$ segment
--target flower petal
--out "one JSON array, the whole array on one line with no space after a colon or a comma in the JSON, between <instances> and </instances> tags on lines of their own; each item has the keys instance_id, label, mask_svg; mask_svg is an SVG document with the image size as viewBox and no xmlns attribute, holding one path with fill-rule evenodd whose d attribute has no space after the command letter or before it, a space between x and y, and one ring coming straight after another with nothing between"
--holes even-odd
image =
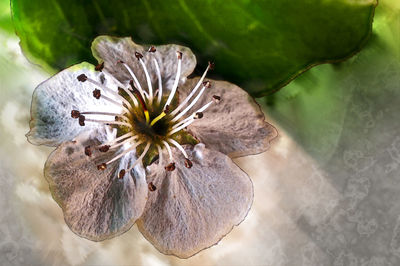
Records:
<instances>
[{"instance_id":1,"label":"flower petal","mask_svg":"<svg viewBox=\"0 0 400 266\"><path fill-rule=\"evenodd\" d=\"M82 63L64 70L55 75L42 83L35 89L32 99L31 112L30 131L27 135L28 140L33 144L42 145L56 146L65 141L71 140L81 132L87 130L92 130L99 127L99 124L87 123L85 127L81 127L76 119L71 118L71 111L74 109L82 111L95 111L100 109L104 112L120 112L121 108L103 100L97 100L92 96L92 92L96 87L88 82L79 82L76 77L82 73L97 81L100 81L100 77L105 75L98 72L94 72L94 67L87 63ZM106 79L107 84L113 85L112 79Z\"/></svg>"},{"instance_id":2,"label":"flower petal","mask_svg":"<svg viewBox=\"0 0 400 266\"><path fill-rule=\"evenodd\" d=\"M113 154L112 152L102 153L93 148L93 154L89 157L84 154L84 148L88 145L94 146L100 144L97 139L85 132L74 141L61 144L49 157L45 166L45 176L48 182L53 197L63 210L65 220L69 227L78 235L94 241L99 241L113 237L127 231L141 214L144 208L148 189L145 178L144 172L132 171L126 174L122 179L117 178L119 171L127 167L130 157L123 157L121 161L109 164L104 171L98 170L96 165L108 161Z\"/></svg>"},{"instance_id":3,"label":"flower petal","mask_svg":"<svg viewBox=\"0 0 400 266\"><path fill-rule=\"evenodd\" d=\"M272 140L278 136L277 132L275 128L264 120L264 115L258 104L254 100L250 95L239 87L231 83L223 81L210 80L211 84L211 88L205 91L204 94L191 110L193 112L213 99L212 96L216 95L221 97L221 101L217 104L211 105L204 113L203 118L197 120L188 127L189 131L202 142L206 144L207 148L219 151L233 158L247 155L260 153L267 150ZM180 99L184 99L190 92L197 82L198 78L188 80L180 89Z\"/></svg>"},{"instance_id":4,"label":"flower petal","mask_svg":"<svg viewBox=\"0 0 400 266\"><path fill-rule=\"evenodd\" d=\"M99 62L105 62L104 69L124 84L130 81L132 78L127 70L122 65L117 63L118 60L121 60L127 64L135 74L143 87L147 88L145 75L142 66L135 56L135 52L141 53L154 85L158 82L153 57L157 60L160 70L163 82L165 87L170 89L175 78L177 67L177 51L182 52L182 59L181 78L185 78L192 73L196 65L196 58L189 48L182 46L173 44L156 46L156 53L147 52L147 48L133 42L130 37L121 38L108 36L99 36L92 42L92 52Z\"/></svg>"},{"instance_id":5,"label":"flower petal","mask_svg":"<svg viewBox=\"0 0 400 266\"><path fill-rule=\"evenodd\" d=\"M189 169L184 166L184 157L177 149L173 149L176 168L173 172L166 171L162 165L150 165L150 175L147 180L156 186L156 191L150 192L144 213L137 223L139 229L143 234L160 252L177 256L181 258L187 258L206 248L218 243L221 238L231 231L234 225L238 225L246 216L251 206L253 197L253 188L251 180L239 167L235 165L229 157L217 151L206 149L204 144L197 144L193 150L186 149L193 163L193 167Z\"/></svg>"}]
</instances>

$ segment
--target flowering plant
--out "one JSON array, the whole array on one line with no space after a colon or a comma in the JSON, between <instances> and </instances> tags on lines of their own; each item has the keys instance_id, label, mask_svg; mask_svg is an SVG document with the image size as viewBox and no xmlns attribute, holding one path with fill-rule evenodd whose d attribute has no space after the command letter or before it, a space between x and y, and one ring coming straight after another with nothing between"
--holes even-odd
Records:
<instances>
[{"instance_id":1,"label":"flowering plant","mask_svg":"<svg viewBox=\"0 0 400 266\"><path fill-rule=\"evenodd\" d=\"M253 199L253 188L250 178L233 162L232 158L263 152L277 135L276 130L264 120L264 116L258 105L245 91L228 82L206 79L206 74L214 65L210 63L201 77L187 78L195 68L196 60L190 49L177 45L166 45L145 49L128 38L101 36L95 39L92 45L92 52L99 62L98 66L82 63L62 71L41 84L35 90L32 101L30 131L27 135L32 144L58 146L48 158L44 172L54 198L63 210L65 221L74 233L91 240L99 241L113 237L127 231L136 222L140 231L159 251L186 259L201 250L215 244L247 215Z\"/></svg>"}]
</instances>

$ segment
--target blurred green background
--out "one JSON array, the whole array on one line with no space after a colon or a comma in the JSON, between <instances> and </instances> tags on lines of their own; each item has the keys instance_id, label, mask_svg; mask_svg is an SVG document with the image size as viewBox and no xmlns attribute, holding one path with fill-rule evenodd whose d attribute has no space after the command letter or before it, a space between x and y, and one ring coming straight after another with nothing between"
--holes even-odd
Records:
<instances>
[{"instance_id":1,"label":"blurred green background","mask_svg":"<svg viewBox=\"0 0 400 266\"><path fill-rule=\"evenodd\" d=\"M83 61L96 63L88 48L97 35L132 36L134 41L143 44L154 44L177 43L191 48L197 56L199 69L205 69L208 60L214 61L217 67L210 74L237 84L254 96L260 97L274 92L311 66L325 62L336 62L347 58L361 49L369 38L376 0L323 0L279 0L259 1L239 0L226 2L222 0L161 1L153 0L140 1L124 0L115 1L110 8L109 0L83 1L42 0L40 5L29 0L11 0L15 28L21 40L21 46L30 60L48 68L58 70Z\"/></svg>"}]
</instances>

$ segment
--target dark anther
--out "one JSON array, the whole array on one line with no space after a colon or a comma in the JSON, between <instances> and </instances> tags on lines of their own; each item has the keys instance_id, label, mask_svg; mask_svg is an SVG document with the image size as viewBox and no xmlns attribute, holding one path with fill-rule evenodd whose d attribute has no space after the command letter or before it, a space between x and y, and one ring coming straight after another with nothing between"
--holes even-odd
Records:
<instances>
[{"instance_id":1,"label":"dark anther","mask_svg":"<svg viewBox=\"0 0 400 266\"><path fill-rule=\"evenodd\" d=\"M194 117L194 119L201 119L203 117L203 113L201 112L197 112Z\"/></svg>"},{"instance_id":2,"label":"dark anther","mask_svg":"<svg viewBox=\"0 0 400 266\"><path fill-rule=\"evenodd\" d=\"M85 126L85 116L84 115L80 115L79 118L79 125L81 126Z\"/></svg>"},{"instance_id":3,"label":"dark anther","mask_svg":"<svg viewBox=\"0 0 400 266\"><path fill-rule=\"evenodd\" d=\"M118 175L118 178L121 179L123 178L126 172L125 169L124 169L120 170L120 171Z\"/></svg>"},{"instance_id":4,"label":"dark anther","mask_svg":"<svg viewBox=\"0 0 400 266\"><path fill-rule=\"evenodd\" d=\"M185 161L185 167L187 168L191 168L193 165L192 161L190 161L190 160L186 158Z\"/></svg>"},{"instance_id":5,"label":"dark anther","mask_svg":"<svg viewBox=\"0 0 400 266\"><path fill-rule=\"evenodd\" d=\"M164 111L167 115L168 114L170 110L169 105L166 105Z\"/></svg>"},{"instance_id":6,"label":"dark anther","mask_svg":"<svg viewBox=\"0 0 400 266\"><path fill-rule=\"evenodd\" d=\"M99 99L101 96L101 91L99 89L95 89L94 91L93 89L93 97L96 97L94 98Z\"/></svg>"},{"instance_id":7,"label":"dark anther","mask_svg":"<svg viewBox=\"0 0 400 266\"><path fill-rule=\"evenodd\" d=\"M100 152L107 152L109 150L110 146L111 145L102 145L104 146L100 146L99 149Z\"/></svg>"},{"instance_id":8,"label":"dark anther","mask_svg":"<svg viewBox=\"0 0 400 266\"><path fill-rule=\"evenodd\" d=\"M209 60L208 65L210 70L213 70L215 67L215 63L210 61Z\"/></svg>"},{"instance_id":9,"label":"dark anther","mask_svg":"<svg viewBox=\"0 0 400 266\"><path fill-rule=\"evenodd\" d=\"M157 189L155 185L151 182L149 184L148 182L148 187L149 191L153 191L152 192L156 190Z\"/></svg>"},{"instance_id":10,"label":"dark anther","mask_svg":"<svg viewBox=\"0 0 400 266\"><path fill-rule=\"evenodd\" d=\"M208 81L206 81L202 83L203 86L207 88L210 88L211 87L211 83Z\"/></svg>"},{"instance_id":11,"label":"dark anther","mask_svg":"<svg viewBox=\"0 0 400 266\"><path fill-rule=\"evenodd\" d=\"M143 56L141 53L137 52L135 52L135 56L138 60L144 57Z\"/></svg>"},{"instance_id":12,"label":"dark anther","mask_svg":"<svg viewBox=\"0 0 400 266\"><path fill-rule=\"evenodd\" d=\"M84 82L88 79L86 75L84 74L82 74L77 77L78 81L83 82Z\"/></svg>"},{"instance_id":13,"label":"dark anther","mask_svg":"<svg viewBox=\"0 0 400 266\"><path fill-rule=\"evenodd\" d=\"M97 169L100 170L105 170L107 167L106 163L102 163L102 164L97 165Z\"/></svg>"},{"instance_id":14,"label":"dark anther","mask_svg":"<svg viewBox=\"0 0 400 266\"><path fill-rule=\"evenodd\" d=\"M173 163L171 163L166 166L165 165L165 170L170 171L176 170L175 169L175 163L171 162Z\"/></svg>"},{"instance_id":15,"label":"dark anther","mask_svg":"<svg viewBox=\"0 0 400 266\"><path fill-rule=\"evenodd\" d=\"M156 48L153 46L151 46L148 50L148 52L154 53L155 51L156 53Z\"/></svg>"},{"instance_id":16,"label":"dark anther","mask_svg":"<svg viewBox=\"0 0 400 266\"><path fill-rule=\"evenodd\" d=\"M117 60L117 63L125 64L123 63L125 62L121 60Z\"/></svg>"},{"instance_id":17,"label":"dark anther","mask_svg":"<svg viewBox=\"0 0 400 266\"><path fill-rule=\"evenodd\" d=\"M117 121L121 121L121 120L119 116L115 116L114 120Z\"/></svg>"},{"instance_id":18,"label":"dark anther","mask_svg":"<svg viewBox=\"0 0 400 266\"><path fill-rule=\"evenodd\" d=\"M76 119L79 118L80 114L81 113L77 110L72 110L71 113L71 117Z\"/></svg>"},{"instance_id":19,"label":"dark anther","mask_svg":"<svg viewBox=\"0 0 400 266\"><path fill-rule=\"evenodd\" d=\"M84 150L85 155L90 157L92 155L92 151L90 146L86 146Z\"/></svg>"},{"instance_id":20,"label":"dark anther","mask_svg":"<svg viewBox=\"0 0 400 266\"><path fill-rule=\"evenodd\" d=\"M213 95L213 99L215 103L219 103L221 101L221 97L216 95Z\"/></svg>"},{"instance_id":21,"label":"dark anther","mask_svg":"<svg viewBox=\"0 0 400 266\"><path fill-rule=\"evenodd\" d=\"M95 66L95 70L97 71L101 71L100 72L103 70L104 66L104 62L101 63Z\"/></svg>"},{"instance_id":22,"label":"dark anther","mask_svg":"<svg viewBox=\"0 0 400 266\"><path fill-rule=\"evenodd\" d=\"M101 74L100 76L100 80L101 84L105 84L106 79L104 74Z\"/></svg>"},{"instance_id":23,"label":"dark anther","mask_svg":"<svg viewBox=\"0 0 400 266\"><path fill-rule=\"evenodd\" d=\"M177 50L177 55L178 59L182 59L182 52L178 51Z\"/></svg>"}]
</instances>

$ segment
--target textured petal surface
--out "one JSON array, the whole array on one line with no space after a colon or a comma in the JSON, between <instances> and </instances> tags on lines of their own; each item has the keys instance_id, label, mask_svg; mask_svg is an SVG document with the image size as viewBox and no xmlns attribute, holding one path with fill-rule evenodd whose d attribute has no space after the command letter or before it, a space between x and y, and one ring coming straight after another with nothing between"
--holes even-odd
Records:
<instances>
[{"instance_id":1,"label":"textured petal surface","mask_svg":"<svg viewBox=\"0 0 400 266\"><path fill-rule=\"evenodd\" d=\"M103 172L95 166L110 159L110 152L102 153L95 150L90 158L84 154L84 147L88 145L92 146L99 144L99 140L89 138L86 132L78 137L76 141L63 143L49 157L45 166L45 176L49 184L53 197L63 210L65 220L71 230L80 236L96 241L107 239L127 231L141 214L145 205L148 190L145 178L144 171L133 171L126 173L123 179L118 178L119 170L126 168L128 162L132 157L125 157L119 162L111 163Z\"/></svg>"},{"instance_id":2,"label":"textured petal surface","mask_svg":"<svg viewBox=\"0 0 400 266\"><path fill-rule=\"evenodd\" d=\"M144 213L137 223L139 229L148 240L162 253L174 255L183 258L189 257L206 248L215 244L232 229L234 225L238 225L246 216L252 203L253 195L253 188L252 183L247 174L234 164L229 157L217 151L206 149L203 144L197 144L193 150L186 149L193 163L193 167L189 169L184 166L184 156L177 150L173 149L176 168L173 172L166 171L163 166L153 165L149 169L151 173L147 180L156 186L156 191L150 192Z\"/></svg>"},{"instance_id":3,"label":"textured petal surface","mask_svg":"<svg viewBox=\"0 0 400 266\"><path fill-rule=\"evenodd\" d=\"M265 121L264 115L257 103L243 90L239 87L229 82L210 80L212 85L210 89L206 90L200 99L194 106L188 114L193 112L212 100L212 96L216 95L221 97L221 101L217 104L212 104L204 113L203 118L197 120L188 127L189 131L202 142L205 143L207 148L217 150L231 157L236 157L260 153L267 150L272 140L278 136L277 132L275 128ZM187 80L185 84L180 88L180 99L184 99L190 92L199 79L197 78Z\"/></svg>"},{"instance_id":4,"label":"textured petal surface","mask_svg":"<svg viewBox=\"0 0 400 266\"><path fill-rule=\"evenodd\" d=\"M175 44L156 46L156 53L151 53L147 52L149 47L144 47L133 42L130 37L121 38L106 36L99 36L92 42L92 52L99 62L105 62L105 70L111 74L124 84L133 78L123 65L117 63L117 60L121 60L129 66L138 78L143 88L147 88L145 75L142 66L135 56L135 52L139 52L143 55L143 59L150 74L153 85L157 84L156 68L153 61L153 57L157 60L160 70L163 82L163 86L170 89L174 81L177 69L177 51L182 52L182 59L181 78L185 78L192 73L196 65L196 58L189 48Z\"/></svg>"},{"instance_id":5,"label":"textured petal surface","mask_svg":"<svg viewBox=\"0 0 400 266\"><path fill-rule=\"evenodd\" d=\"M81 127L76 119L71 118L71 111L74 109L82 111L87 111L120 112L120 108L112 104L101 99L97 100L92 96L92 92L96 87L88 82L79 82L76 77L81 74L85 74L96 81L101 81L100 77L105 75L99 72L95 72L93 66L87 63L81 63L60 72L39 85L35 90L32 99L31 112L30 131L27 135L29 141L34 144L43 145L56 146L65 141L71 140L76 136L83 131L98 128L99 124L87 123L85 127ZM112 80L108 78L103 81L110 87L115 87Z\"/></svg>"}]
</instances>

